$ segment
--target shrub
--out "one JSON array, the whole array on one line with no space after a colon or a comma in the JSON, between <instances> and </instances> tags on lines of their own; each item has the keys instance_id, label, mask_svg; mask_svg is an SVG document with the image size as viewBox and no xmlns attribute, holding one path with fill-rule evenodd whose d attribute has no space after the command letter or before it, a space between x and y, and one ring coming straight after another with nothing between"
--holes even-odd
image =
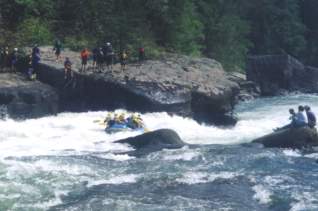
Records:
<instances>
[{"instance_id":1,"label":"shrub","mask_svg":"<svg viewBox=\"0 0 318 211\"><path fill-rule=\"evenodd\" d=\"M70 36L69 37L65 37L64 42L65 47L69 48L71 50L75 51L79 51L86 47L89 48L93 47L95 43L95 39L91 39L83 36L80 37Z\"/></svg>"},{"instance_id":2,"label":"shrub","mask_svg":"<svg viewBox=\"0 0 318 211\"><path fill-rule=\"evenodd\" d=\"M31 18L24 20L18 27L18 29L16 34L17 40L17 44L21 46L31 45L35 44L42 45L48 44L52 42L52 37L53 37L49 29L49 25L41 20L37 18Z\"/></svg>"}]
</instances>

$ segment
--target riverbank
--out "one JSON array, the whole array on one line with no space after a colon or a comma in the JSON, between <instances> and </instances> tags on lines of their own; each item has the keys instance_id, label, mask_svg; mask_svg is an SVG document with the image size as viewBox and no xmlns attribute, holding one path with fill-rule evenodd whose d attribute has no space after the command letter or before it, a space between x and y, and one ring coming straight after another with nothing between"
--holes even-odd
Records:
<instances>
[{"instance_id":1,"label":"riverbank","mask_svg":"<svg viewBox=\"0 0 318 211\"><path fill-rule=\"evenodd\" d=\"M235 124L236 120L232 113L235 104L241 99L252 99L257 91L254 85L245 80L244 75L237 73L227 73L223 68L221 64L214 60L206 58L194 58L173 54L164 56L159 60L149 60L145 61L141 64L128 64L126 70L122 71L119 64L115 64L112 70L108 70L106 67L99 73L93 72L90 67L91 61L89 63L88 71L80 74L81 62L79 53L66 50L62 52L62 60L56 61L51 47L41 47L41 61L39 68L38 77L39 81L54 88L59 96L59 111L74 111L79 112L93 110L112 110L120 108L132 111L147 112L158 112L162 111L183 116L191 117L201 122L205 122L220 125L230 125ZM64 71L63 62L66 57L70 58L73 64L73 70L75 74L75 80L66 85L64 78Z\"/></svg>"}]
</instances>

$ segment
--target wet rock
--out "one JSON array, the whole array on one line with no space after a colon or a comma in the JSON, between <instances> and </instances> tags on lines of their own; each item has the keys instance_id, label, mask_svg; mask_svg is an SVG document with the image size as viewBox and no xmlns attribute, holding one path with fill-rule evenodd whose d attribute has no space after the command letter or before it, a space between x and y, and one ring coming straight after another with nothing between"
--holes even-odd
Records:
<instances>
[{"instance_id":1,"label":"wet rock","mask_svg":"<svg viewBox=\"0 0 318 211\"><path fill-rule=\"evenodd\" d=\"M115 142L118 143L124 143L128 144L132 146L140 152L141 152L142 150L143 154L161 150L166 148L167 149L174 149L183 147L185 144L181 139L178 134L174 131L169 129L160 129L162 130L158 130L151 132L145 133L141 135L117 141Z\"/></svg>"},{"instance_id":2,"label":"wet rock","mask_svg":"<svg viewBox=\"0 0 318 211\"><path fill-rule=\"evenodd\" d=\"M308 127L305 127L301 128L295 128L278 131L254 140L253 143L260 143L264 145L265 147L274 148L295 148L300 149L306 147L311 147L318 146L318 134L316 128L312 129Z\"/></svg>"},{"instance_id":3,"label":"wet rock","mask_svg":"<svg viewBox=\"0 0 318 211\"><path fill-rule=\"evenodd\" d=\"M15 118L30 118L39 117L51 114L56 114L58 111L58 95L54 89L49 86L42 83L38 81L29 81L22 74L0 73L0 103L2 112L6 112L10 117Z\"/></svg>"},{"instance_id":4,"label":"wet rock","mask_svg":"<svg viewBox=\"0 0 318 211\"><path fill-rule=\"evenodd\" d=\"M260 87L261 93L264 96L273 96L283 94L287 92L293 92L297 91L309 93L313 93L318 91L318 68L309 67L304 65L296 59L288 55L265 55L263 56L249 56L247 64L247 80L250 80L254 82Z\"/></svg>"},{"instance_id":5,"label":"wet rock","mask_svg":"<svg viewBox=\"0 0 318 211\"><path fill-rule=\"evenodd\" d=\"M236 72L232 72L234 73L229 73L227 77L230 80L237 83L239 85L240 89L240 91L238 95L237 96L237 101L243 101L252 100L257 98L260 97L261 92L259 86L255 83L252 81L250 81L246 80L246 76L244 74Z\"/></svg>"}]
</instances>

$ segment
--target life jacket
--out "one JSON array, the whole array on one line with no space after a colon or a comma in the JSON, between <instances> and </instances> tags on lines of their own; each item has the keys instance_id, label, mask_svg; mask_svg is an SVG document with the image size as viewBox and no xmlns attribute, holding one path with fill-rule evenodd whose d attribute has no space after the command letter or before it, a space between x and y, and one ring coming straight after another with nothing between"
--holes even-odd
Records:
<instances>
[{"instance_id":1,"label":"life jacket","mask_svg":"<svg viewBox=\"0 0 318 211\"><path fill-rule=\"evenodd\" d=\"M145 53L143 52L145 51L143 47L139 49L140 54L141 53Z\"/></svg>"},{"instance_id":2,"label":"life jacket","mask_svg":"<svg viewBox=\"0 0 318 211\"><path fill-rule=\"evenodd\" d=\"M122 53L122 59L125 59L123 60L127 59L128 55L126 53Z\"/></svg>"},{"instance_id":3,"label":"life jacket","mask_svg":"<svg viewBox=\"0 0 318 211\"><path fill-rule=\"evenodd\" d=\"M69 61L65 61L64 66L67 70L71 70L72 63Z\"/></svg>"},{"instance_id":4,"label":"life jacket","mask_svg":"<svg viewBox=\"0 0 318 211\"><path fill-rule=\"evenodd\" d=\"M89 52L85 50L81 52L81 58L84 59L88 59L89 53Z\"/></svg>"}]
</instances>

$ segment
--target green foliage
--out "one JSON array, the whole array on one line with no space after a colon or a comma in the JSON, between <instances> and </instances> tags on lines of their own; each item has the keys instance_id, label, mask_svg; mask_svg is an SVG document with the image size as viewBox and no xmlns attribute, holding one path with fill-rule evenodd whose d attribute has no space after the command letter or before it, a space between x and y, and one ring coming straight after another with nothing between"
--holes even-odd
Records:
<instances>
[{"instance_id":1,"label":"green foliage","mask_svg":"<svg viewBox=\"0 0 318 211\"><path fill-rule=\"evenodd\" d=\"M65 46L77 51L85 47L93 47L111 42L117 52L123 49L128 49L131 58L136 58L138 48L142 45L146 50L146 57L151 58L157 58L164 52L175 52L195 56L203 55L219 60L227 70L244 69L247 54L266 54L287 53L302 59L310 64L318 65L318 27L317 16L318 5L317 0L309 0L303 1L293 0L200 0L68 0L0 0L0 45L9 44L13 46L19 45L30 45L34 43L45 44L52 43L52 38L57 37L64 41Z\"/></svg>"},{"instance_id":2,"label":"green foliage","mask_svg":"<svg viewBox=\"0 0 318 211\"><path fill-rule=\"evenodd\" d=\"M43 45L51 43L52 39L52 35L49 29L49 27L47 23L43 22L39 19L35 18L30 18L25 20L18 26L17 39L17 44L23 46L38 43L36 44Z\"/></svg>"},{"instance_id":3,"label":"green foliage","mask_svg":"<svg viewBox=\"0 0 318 211\"><path fill-rule=\"evenodd\" d=\"M204 24L205 40L205 48L204 50L205 54L221 62L226 70L235 70L244 68L248 50L251 44L247 37L250 31L248 22L238 15L238 10L239 6L234 0L212 2L207 0L200 0L198 4L201 15L201 19Z\"/></svg>"},{"instance_id":4,"label":"green foliage","mask_svg":"<svg viewBox=\"0 0 318 211\"><path fill-rule=\"evenodd\" d=\"M190 0L178 0L174 1L171 1L170 9L168 12L168 16L170 21L169 26L169 34L168 39L169 45L179 53L184 53L194 55L199 55L202 47L200 41L203 37L202 28L202 24L199 19L198 15L196 13L194 2Z\"/></svg>"},{"instance_id":5,"label":"green foliage","mask_svg":"<svg viewBox=\"0 0 318 211\"><path fill-rule=\"evenodd\" d=\"M94 46L94 41L93 41L86 37L82 36L68 36L70 37L65 37L64 42L66 47L74 51L80 51L84 48L88 48L92 46Z\"/></svg>"}]
</instances>

